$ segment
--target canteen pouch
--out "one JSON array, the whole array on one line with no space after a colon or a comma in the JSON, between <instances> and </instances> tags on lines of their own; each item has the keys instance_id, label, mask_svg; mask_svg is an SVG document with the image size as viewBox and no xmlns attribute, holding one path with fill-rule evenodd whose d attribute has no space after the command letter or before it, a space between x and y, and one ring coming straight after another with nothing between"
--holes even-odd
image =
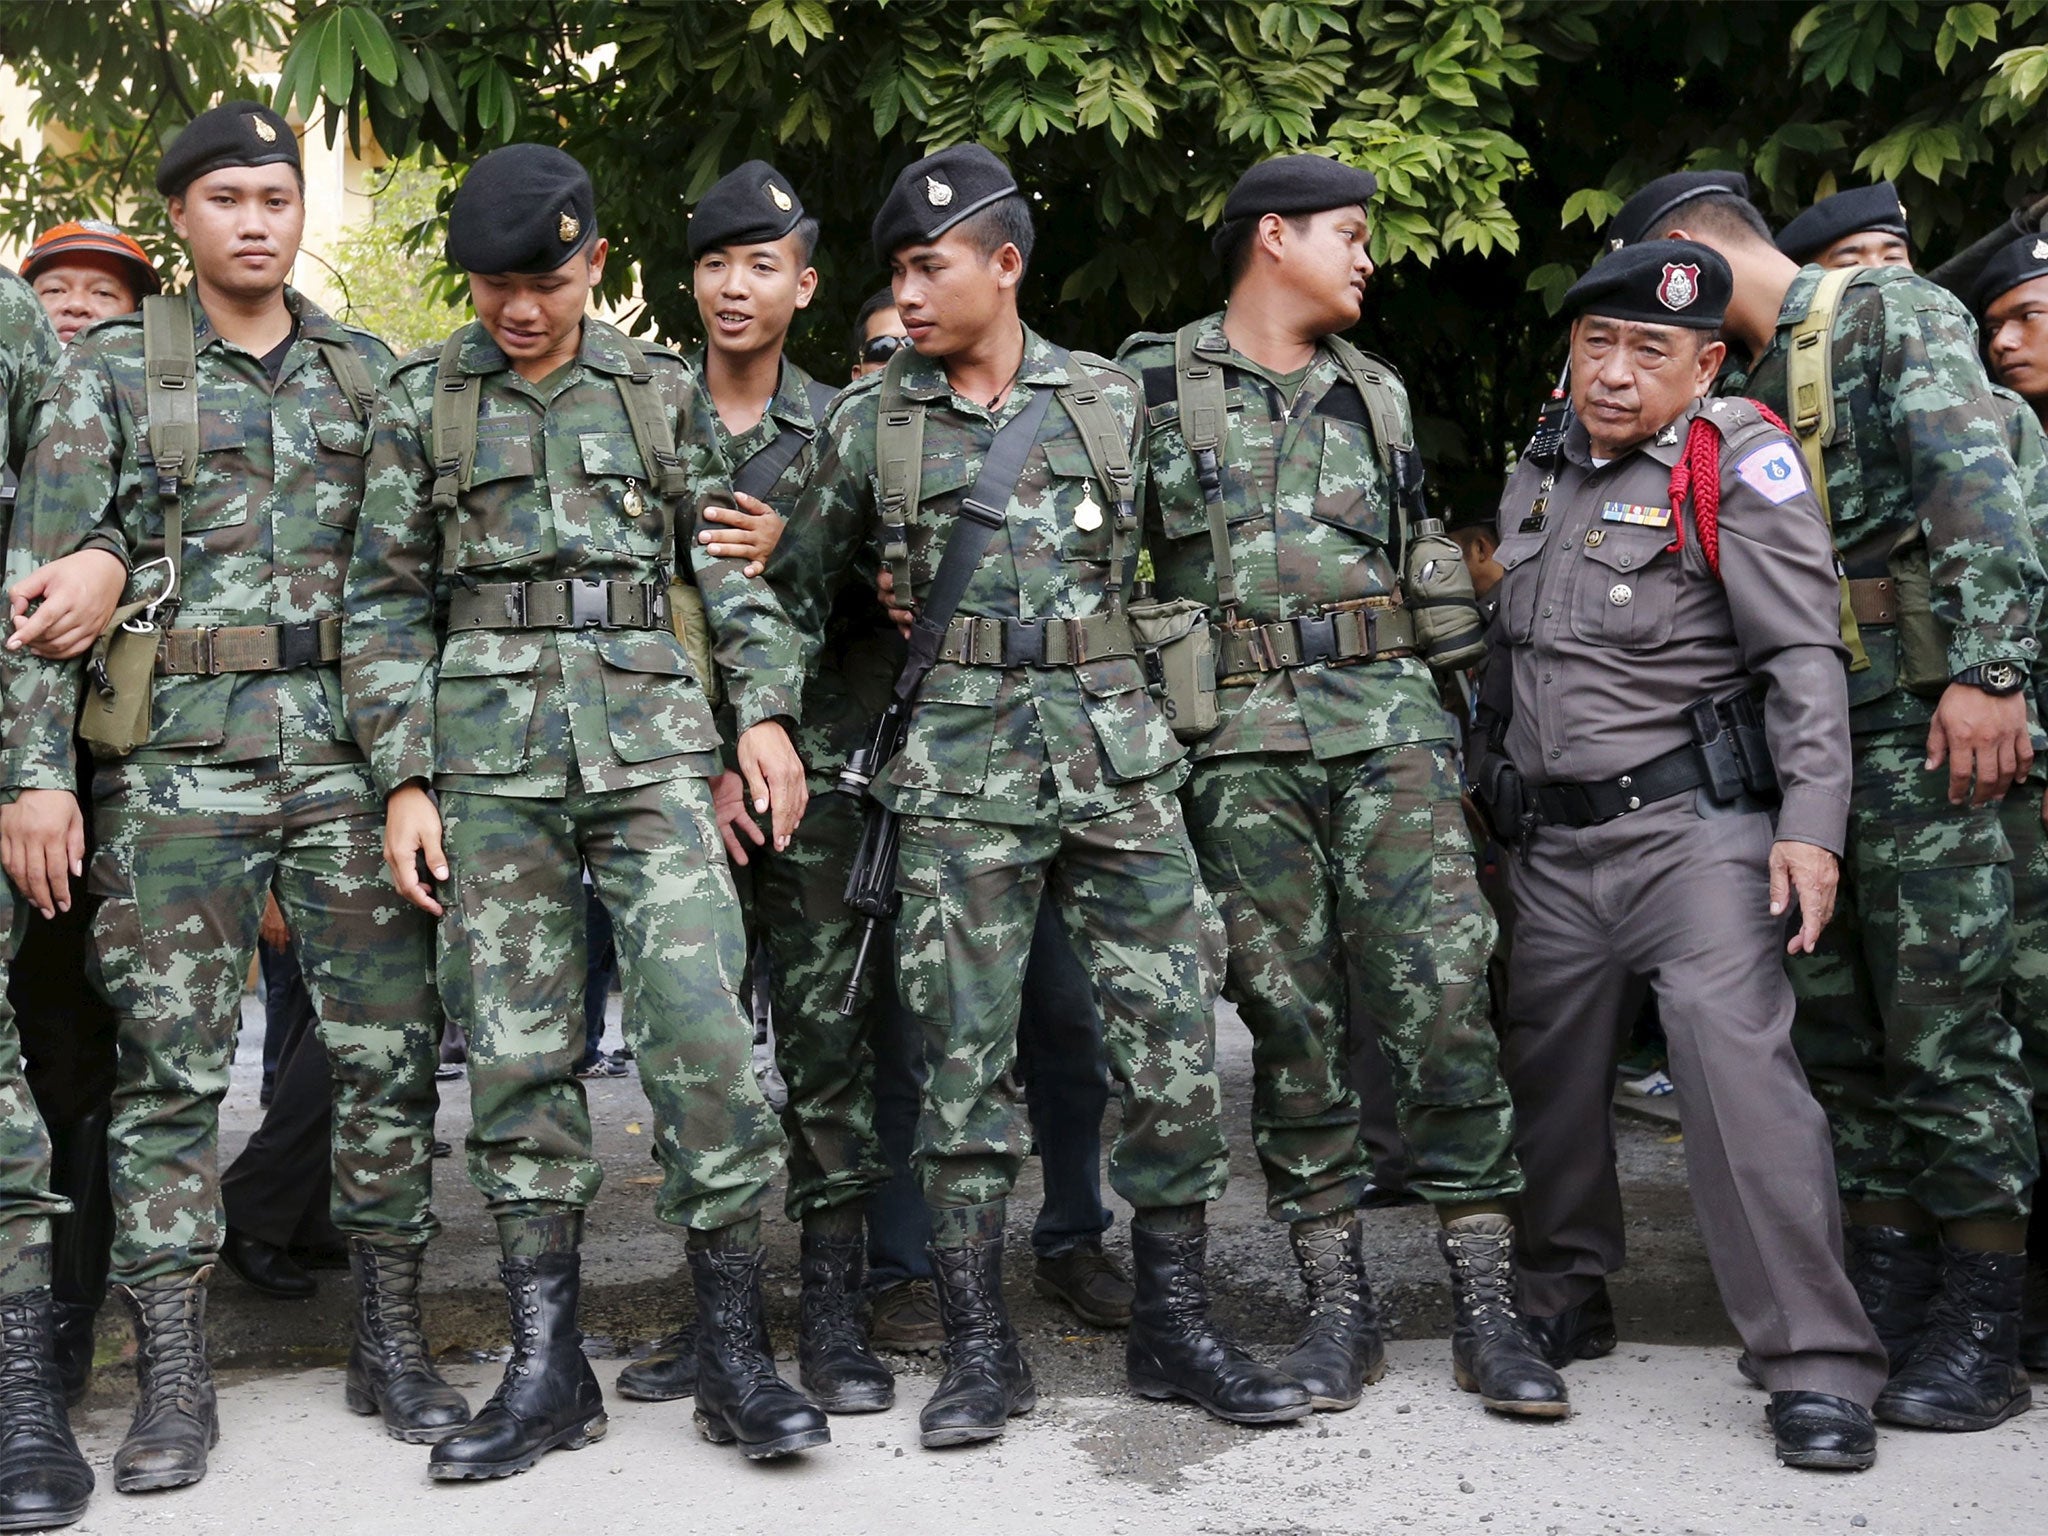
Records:
<instances>
[{"instance_id":1,"label":"canteen pouch","mask_svg":"<svg viewBox=\"0 0 2048 1536\"><path fill-rule=\"evenodd\" d=\"M1404 603L1414 622L1417 650L1434 671L1445 672L1473 666L1486 651L1484 621L1462 549L1433 518L1416 525L1406 552L1404 580Z\"/></svg>"},{"instance_id":2,"label":"canteen pouch","mask_svg":"<svg viewBox=\"0 0 2048 1536\"><path fill-rule=\"evenodd\" d=\"M1169 601L1134 602L1126 610L1149 691L1158 699L1177 739L1186 742L1196 741L1214 731L1219 723L1215 648L1206 605L1195 598Z\"/></svg>"},{"instance_id":3,"label":"canteen pouch","mask_svg":"<svg viewBox=\"0 0 2048 1536\"><path fill-rule=\"evenodd\" d=\"M1923 699L1939 697L1951 681L1948 650L1942 627L1931 607L1931 569L1925 541L1915 536L1909 546L1894 551L1886 562L1896 586L1898 613L1896 632L1898 685Z\"/></svg>"},{"instance_id":4,"label":"canteen pouch","mask_svg":"<svg viewBox=\"0 0 2048 1536\"><path fill-rule=\"evenodd\" d=\"M87 659L85 696L80 703L77 734L92 747L97 758L123 758L148 743L151 734L153 682L162 630L145 615L152 603L137 602L117 609L109 626L96 641Z\"/></svg>"},{"instance_id":5,"label":"canteen pouch","mask_svg":"<svg viewBox=\"0 0 2048 1536\"><path fill-rule=\"evenodd\" d=\"M668 589L672 627L677 638L681 642L711 707L715 710L723 703L723 690L714 659L714 650L707 613L701 594L694 585L672 580Z\"/></svg>"}]
</instances>

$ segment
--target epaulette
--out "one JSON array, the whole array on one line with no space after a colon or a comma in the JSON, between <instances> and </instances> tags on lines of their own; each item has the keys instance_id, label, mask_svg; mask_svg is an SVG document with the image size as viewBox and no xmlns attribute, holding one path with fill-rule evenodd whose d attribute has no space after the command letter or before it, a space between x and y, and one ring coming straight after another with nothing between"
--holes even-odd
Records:
<instances>
[{"instance_id":1,"label":"epaulette","mask_svg":"<svg viewBox=\"0 0 2048 1536\"><path fill-rule=\"evenodd\" d=\"M394 380L401 374L422 366L433 367L437 362L444 343L436 342L413 350L397 360L390 374Z\"/></svg>"},{"instance_id":2,"label":"epaulette","mask_svg":"<svg viewBox=\"0 0 2048 1536\"><path fill-rule=\"evenodd\" d=\"M1090 372L1114 375L1135 390L1141 388L1141 380L1136 372L1118 361L1091 352L1076 350L1069 355Z\"/></svg>"},{"instance_id":3,"label":"epaulette","mask_svg":"<svg viewBox=\"0 0 2048 1536\"><path fill-rule=\"evenodd\" d=\"M821 426L828 429L836 429L836 424L853 403L871 393L880 387L884 371L878 369L851 382L838 392Z\"/></svg>"},{"instance_id":4,"label":"epaulette","mask_svg":"<svg viewBox=\"0 0 2048 1536\"><path fill-rule=\"evenodd\" d=\"M1119 361L1145 346L1163 345L1171 350L1176 336L1172 333L1141 331L1128 336L1120 345L1116 355Z\"/></svg>"}]
</instances>

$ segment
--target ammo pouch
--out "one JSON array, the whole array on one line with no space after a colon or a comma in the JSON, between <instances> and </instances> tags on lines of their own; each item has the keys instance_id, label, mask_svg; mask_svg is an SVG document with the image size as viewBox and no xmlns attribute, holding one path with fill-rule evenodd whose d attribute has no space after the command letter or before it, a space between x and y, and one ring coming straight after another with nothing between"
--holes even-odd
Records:
<instances>
[{"instance_id":1,"label":"ammo pouch","mask_svg":"<svg viewBox=\"0 0 2048 1536\"><path fill-rule=\"evenodd\" d=\"M1940 623L1931 608L1931 568L1926 544L1915 529L1904 545L1894 548L1887 560L1897 593L1897 679L1900 687L1922 698L1938 697L1951 682L1948 648Z\"/></svg>"},{"instance_id":2,"label":"ammo pouch","mask_svg":"<svg viewBox=\"0 0 2048 1536\"><path fill-rule=\"evenodd\" d=\"M1470 770L1472 799L1490 836L1505 846L1515 846L1526 836L1533 822L1530 798L1520 772L1506 753L1487 748L1472 756Z\"/></svg>"},{"instance_id":3,"label":"ammo pouch","mask_svg":"<svg viewBox=\"0 0 2048 1536\"><path fill-rule=\"evenodd\" d=\"M1215 646L1206 604L1195 598L1169 601L1136 601L1126 609L1148 688L1157 699L1178 740L1193 741L1208 735L1220 724Z\"/></svg>"},{"instance_id":4,"label":"ammo pouch","mask_svg":"<svg viewBox=\"0 0 2048 1536\"><path fill-rule=\"evenodd\" d=\"M671 625L676 636L682 644L712 708L717 710L724 702L722 680L714 662L714 650L705 603L695 584L679 581L670 582L668 589Z\"/></svg>"},{"instance_id":5,"label":"ammo pouch","mask_svg":"<svg viewBox=\"0 0 2048 1536\"><path fill-rule=\"evenodd\" d=\"M152 602L123 604L93 646L86 663L87 692L80 704L76 731L99 758L125 757L147 743L151 734L153 682L162 630L146 616Z\"/></svg>"},{"instance_id":6,"label":"ammo pouch","mask_svg":"<svg viewBox=\"0 0 2048 1536\"><path fill-rule=\"evenodd\" d=\"M1780 798L1780 788L1770 755L1762 710L1755 694L1743 693L1720 699L1700 699L1685 709L1702 788L1716 804L1730 804L1747 797L1774 805Z\"/></svg>"}]
</instances>

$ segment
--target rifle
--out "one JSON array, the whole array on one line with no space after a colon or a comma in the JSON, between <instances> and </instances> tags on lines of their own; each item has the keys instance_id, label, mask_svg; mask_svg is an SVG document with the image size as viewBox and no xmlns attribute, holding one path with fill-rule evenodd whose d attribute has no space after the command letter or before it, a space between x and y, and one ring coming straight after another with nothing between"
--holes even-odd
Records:
<instances>
[{"instance_id":1,"label":"rifle","mask_svg":"<svg viewBox=\"0 0 2048 1536\"><path fill-rule=\"evenodd\" d=\"M864 801L863 825L844 891L845 905L864 918L856 958L838 1009L842 1016L851 1016L857 1011L860 985L876 935L883 923L893 922L902 904L895 883L900 827L898 815L868 795L873 780L901 750L907 736L910 708L894 697L876 720L867 742L852 753L837 775L836 791Z\"/></svg>"}]
</instances>

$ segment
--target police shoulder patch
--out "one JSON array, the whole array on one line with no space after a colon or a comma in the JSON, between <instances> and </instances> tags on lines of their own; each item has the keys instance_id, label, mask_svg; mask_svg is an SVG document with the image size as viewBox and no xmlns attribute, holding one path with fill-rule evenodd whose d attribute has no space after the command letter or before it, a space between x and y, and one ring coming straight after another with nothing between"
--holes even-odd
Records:
<instances>
[{"instance_id":1,"label":"police shoulder patch","mask_svg":"<svg viewBox=\"0 0 2048 1536\"><path fill-rule=\"evenodd\" d=\"M1778 439L1750 452L1736 464L1736 473L1742 481L1774 505L1783 503L1806 489L1806 475L1798 452L1789 441Z\"/></svg>"}]
</instances>

